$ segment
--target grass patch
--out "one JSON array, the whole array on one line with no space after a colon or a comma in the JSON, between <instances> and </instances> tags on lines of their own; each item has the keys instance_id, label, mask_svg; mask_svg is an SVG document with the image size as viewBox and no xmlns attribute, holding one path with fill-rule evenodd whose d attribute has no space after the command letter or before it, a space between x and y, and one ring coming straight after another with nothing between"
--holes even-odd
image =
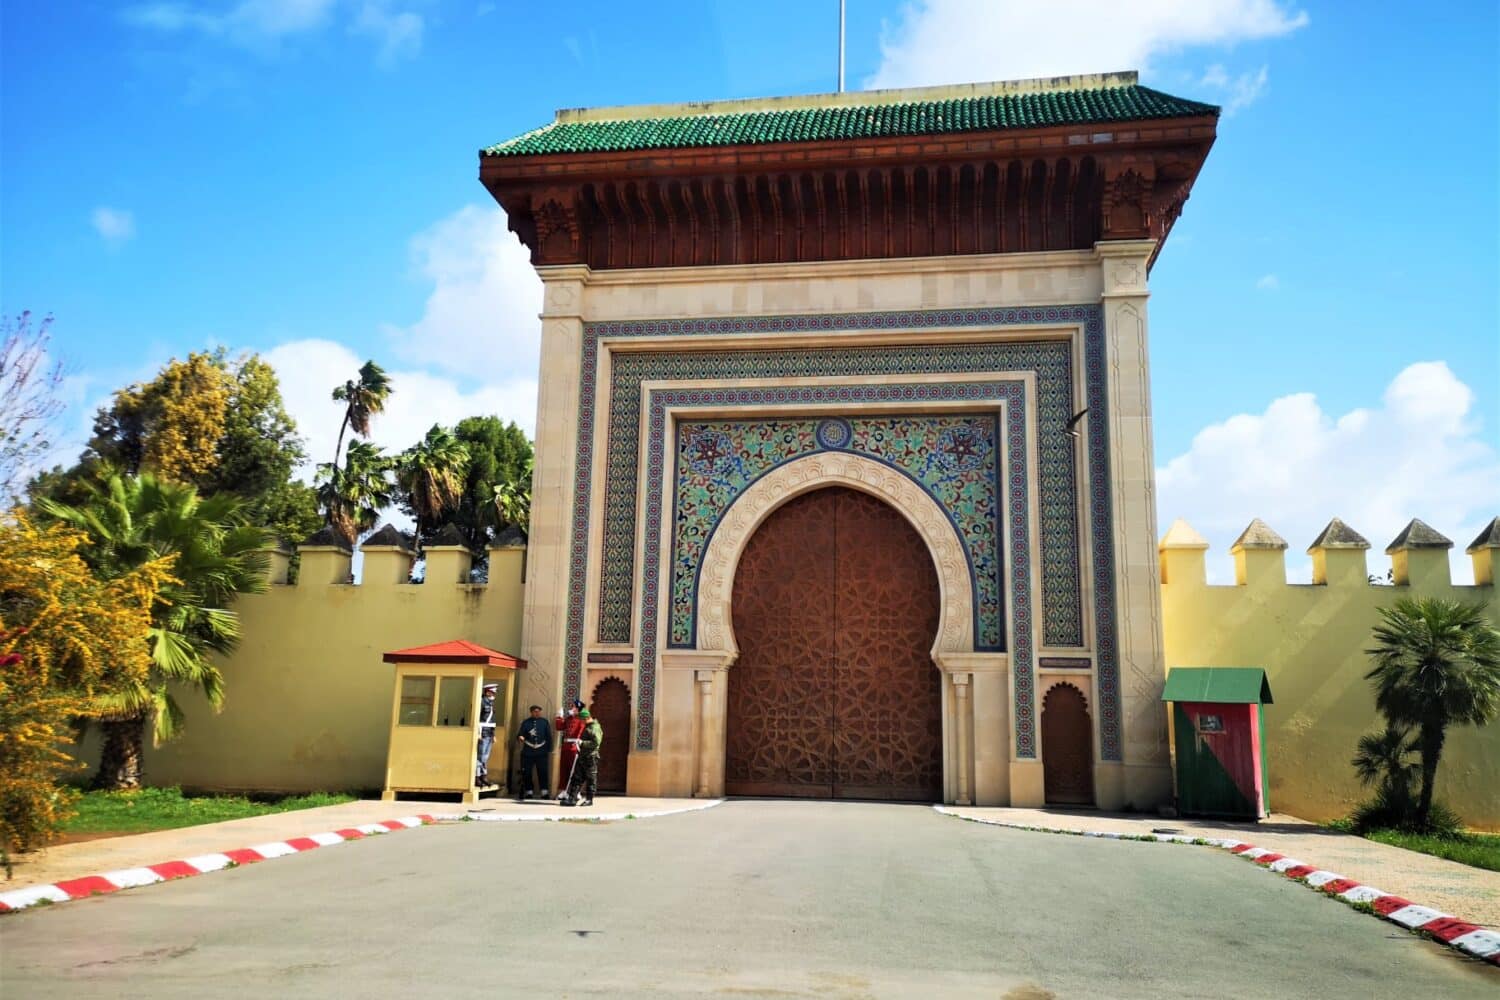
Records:
<instances>
[{"instance_id":1,"label":"grass patch","mask_svg":"<svg viewBox=\"0 0 1500 1000\"><path fill-rule=\"evenodd\" d=\"M61 830L66 834L113 833L135 833L176 828L337 804L354 801L355 796L344 794L315 793L303 796L260 799L222 795L185 795L176 787L117 792L92 791L83 794L76 803L77 813Z\"/></svg>"},{"instance_id":2,"label":"grass patch","mask_svg":"<svg viewBox=\"0 0 1500 1000\"><path fill-rule=\"evenodd\" d=\"M1361 835L1374 841L1450 860L1477 868L1500 871L1500 835L1465 832L1446 836L1410 833L1397 830L1377 829L1366 831Z\"/></svg>"}]
</instances>

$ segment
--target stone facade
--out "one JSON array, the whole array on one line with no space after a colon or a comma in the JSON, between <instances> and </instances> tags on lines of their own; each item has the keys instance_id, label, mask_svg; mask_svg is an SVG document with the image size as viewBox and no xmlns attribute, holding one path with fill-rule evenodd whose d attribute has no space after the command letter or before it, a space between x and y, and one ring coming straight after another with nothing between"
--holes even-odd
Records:
<instances>
[{"instance_id":1,"label":"stone facade","mask_svg":"<svg viewBox=\"0 0 1500 1000\"><path fill-rule=\"evenodd\" d=\"M628 788L637 794L716 794L722 777L724 687L736 653L723 601L741 545L780 499L836 481L889 497L922 494L947 528L930 542L945 588L945 606L964 606L962 635L947 620L932 655L945 687L945 799L1041 804L1044 751L1037 737L1040 696L1061 680L1083 689L1094 716L1096 800L1102 805L1149 804L1170 794L1162 716L1160 624L1153 539L1134 545L1121 525L1152 525L1149 395L1145 362L1147 264L1153 241L1103 243L1095 250L932 259L597 271L578 265L539 268L546 285L534 517L522 655L531 663L522 696L561 700L592 689L605 674L626 678L636 698ZM941 483L941 469L915 467L947 452L897 458L871 443L871 433L915 435L930 445L961 430L969 446L991 447L993 476ZM743 455L756 440L755 469L728 470L709 501L686 448L710 433L708 455L721 446ZM715 508L692 545L682 544L683 491ZM762 446L772 424L791 437L773 449ZM1076 438L1066 431L1071 415L1088 408ZM914 500L897 503L915 521Z\"/></svg>"}]
</instances>

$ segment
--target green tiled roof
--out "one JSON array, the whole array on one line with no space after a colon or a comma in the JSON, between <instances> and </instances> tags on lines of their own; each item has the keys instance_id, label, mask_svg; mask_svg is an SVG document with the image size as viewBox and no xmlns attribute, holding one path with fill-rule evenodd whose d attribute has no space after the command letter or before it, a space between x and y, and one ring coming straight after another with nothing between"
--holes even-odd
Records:
<instances>
[{"instance_id":1,"label":"green tiled roof","mask_svg":"<svg viewBox=\"0 0 1500 1000\"><path fill-rule=\"evenodd\" d=\"M1161 698L1165 702L1236 703L1273 704L1272 697L1265 671L1260 668L1232 667L1175 667L1170 669Z\"/></svg>"},{"instance_id":2,"label":"green tiled roof","mask_svg":"<svg viewBox=\"0 0 1500 1000\"><path fill-rule=\"evenodd\" d=\"M600 121L558 121L481 151L484 156L516 156L879 138L1124 122L1219 114L1217 106L1175 97L1139 84L1049 92L1001 94L915 102L849 107L814 107Z\"/></svg>"}]
</instances>

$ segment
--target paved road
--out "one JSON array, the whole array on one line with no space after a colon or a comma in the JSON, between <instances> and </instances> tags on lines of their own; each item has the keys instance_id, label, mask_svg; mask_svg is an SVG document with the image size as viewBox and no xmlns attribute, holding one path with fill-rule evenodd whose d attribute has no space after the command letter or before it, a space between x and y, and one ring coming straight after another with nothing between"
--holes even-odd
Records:
<instances>
[{"instance_id":1,"label":"paved road","mask_svg":"<svg viewBox=\"0 0 1500 1000\"><path fill-rule=\"evenodd\" d=\"M461 824L409 831L225 872L0 918L0 991L7 997L170 997L521 996L529 983L551 996L908 997L1245 997L1500 996L1500 970L1482 966L1218 851L1170 845L1106 841L1004 830L941 816L926 807L844 803L735 801L705 812L606 824Z\"/></svg>"}]
</instances>

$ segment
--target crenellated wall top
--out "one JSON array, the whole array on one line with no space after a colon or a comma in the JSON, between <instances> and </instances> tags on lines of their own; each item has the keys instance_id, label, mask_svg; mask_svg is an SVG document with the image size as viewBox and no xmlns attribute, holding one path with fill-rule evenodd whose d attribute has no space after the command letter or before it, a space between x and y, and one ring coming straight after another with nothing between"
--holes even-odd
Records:
<instances>
[{"instance_id":1,"label":"crenellated wall top","mask_svg":"<svg viewBox=\"0 0 1500 1000\"><path fill-rule=\"evenodd\" d=\"M1384 550L1391 558L1390 582L1399 587L1453 587L1448 552L1455 543L1425 523L1414 517ZM1318 534L1306 550L1313 560L1313 585L1377 587L1368 574L1367 551L1372 546L1364 536L1339 518L1333 518ZM1236 586L1286 585L1285 554L1290 544L1263 520L1254 518L1229 549L1235 560ZM1178 518L1158 542L1162 584L1206 586L1206 554L1210 544L1184 520ZM1465 550L1473 562L1475 587L1493 587L1500 542L1500 517L1493 518Z\"/></svg>"}]
</instances>

